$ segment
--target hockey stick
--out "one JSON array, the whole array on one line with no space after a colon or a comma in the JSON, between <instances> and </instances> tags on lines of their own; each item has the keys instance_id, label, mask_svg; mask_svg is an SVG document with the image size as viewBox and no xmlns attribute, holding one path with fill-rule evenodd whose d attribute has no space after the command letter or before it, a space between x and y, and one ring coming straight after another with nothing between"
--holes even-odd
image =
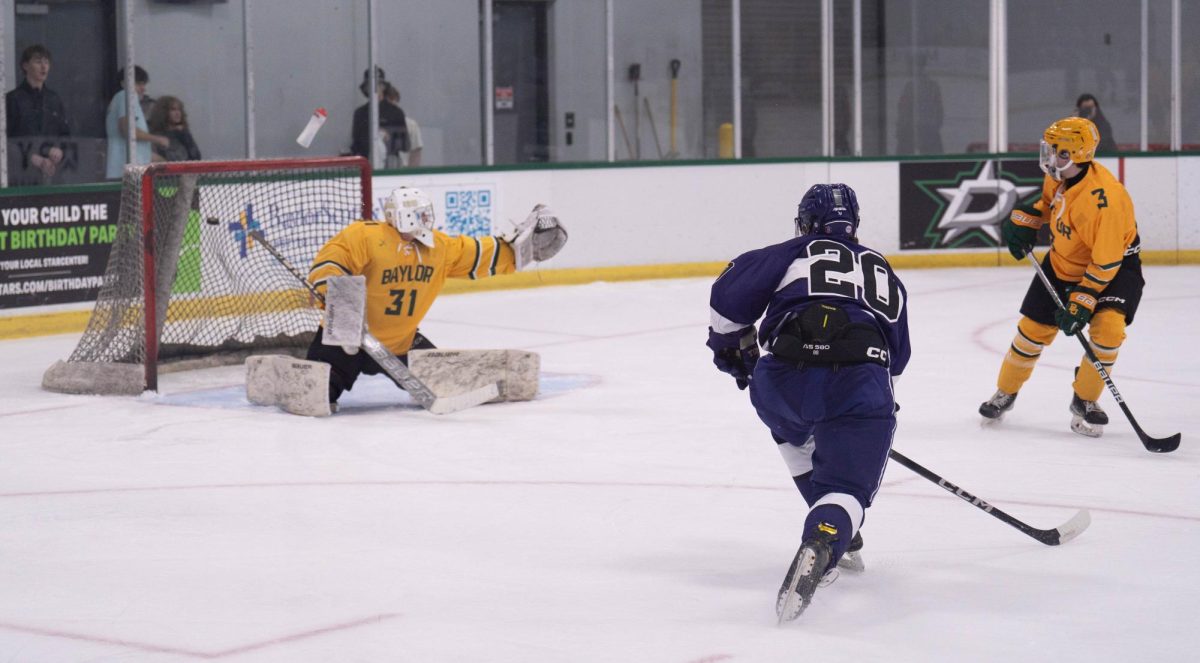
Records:
<instances>
[{"instance_id":1,"label":"hockey stick","mask_svg":"<svg viewBox=\"0 0 1200 663\"><path fill-rule=\"evenodd\" d=\"M962 489L896 451L892 449L889 453L890 458L967 502L1040 542L1052 546L1064 543L1074 538L1084 531L1090 525L1090 513L1085 509L1079 511L1065 523L1056 528L1048 530L1034 528Z\"/></svg>"},{"instance_id":2,"label":"hockey stick","mask_svg":"<svg viewBox=\"0 0 1200 663\"><path fill-rule=\"evenodd\" d=\"M1163 438L1154 438L1147 434L1139 425L1108 373L1095 355L1088 340L1080 333L1076 335L1080 342L1088 359L1108 388L1135 431L1142 444L1148 451L1156 453L1168 453L1177 449L1181 441L1181 434L1177 433L1171 436ZM1026 255L1034 267L1043 284L1059 310L1064 310L1063 302L1033 253L1029 251Z\"/></svg>"},{"instance_id":3,"label":"hockey stick","mask_svg":"<svg viewBox=\"0 0 1200 663\"><path fill-rule=\"evenodd\" d=\"M437 396L376 338L369 331L364 330L362 347L399 387L407 391L422 407L435 414L446 414L484 403L497 397L499 393L497 384L493 383L481 388L452 396ZM266 249L270 255L302 283L316 299L324 303L324 296L268 241L260 230L253 230L248 234Z\"/></svg>"}]
</instances>

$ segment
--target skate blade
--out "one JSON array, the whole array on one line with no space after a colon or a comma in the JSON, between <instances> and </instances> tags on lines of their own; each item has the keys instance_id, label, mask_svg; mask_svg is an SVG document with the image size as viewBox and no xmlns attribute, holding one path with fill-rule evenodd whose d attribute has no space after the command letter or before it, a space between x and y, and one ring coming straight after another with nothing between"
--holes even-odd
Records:
<instances>
[{"instance_id":1,"label":"skate blade","mask_svg":"<svg viewBox=\"0 0 1200 663\"><path fill-rule=\"evenodd\" d=\"M788 584L783 590L777 600L777 606L778 626L794 620L802 614L811 602L812 594L806 597L802 596L798 590L800 583L807 577L813 573L816 560L816 552L806 547L801 549L793 563L793 567Z\"/></svg>"},{"instance_id":2,"label":"skate blade","mask_svg":"<svg viewBox=\"0 0 1200 663\"><path fill-rule=\"evenodd\" d=\"M986 428L995 426L1002 422L1006 414L1003 413L994 418L989 418L980 414L980 424L981 428Z\"/></svg>"},{"instance_id":3,"label":"skate blade","mask_svg":"<svg viewBox=\"0 0 1200 663\"><path fill-rule=\"evenodd\" d=\"M845 570L852 573L861 573L865 571L865 565L859 552L846 552L838 562L837 568Z\"/></svg>"},{"instance_id":4,"label":"skate blade","mask_svg":"<svg viewBox=\"0 0 1200 663\"><path fill-rule=\"evenodd\" d=\"M1103 432L1103 426L1088 424L1081 415L1073 415L1070 427L1072 431L1080 435L1093 438L1098 438L1102 436Z\"/></svg>"}]
</instances>

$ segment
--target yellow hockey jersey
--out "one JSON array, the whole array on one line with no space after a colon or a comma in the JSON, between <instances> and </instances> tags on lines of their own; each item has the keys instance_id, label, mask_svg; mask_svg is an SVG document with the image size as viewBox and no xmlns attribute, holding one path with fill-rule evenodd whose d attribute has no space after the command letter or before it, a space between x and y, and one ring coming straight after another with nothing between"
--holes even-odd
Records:
<instances>
[{"instance_id":1,"label":"yellow hockey jersey","mask_svg":"<svg viewBox=\"0 0 1200 663\"><path fill-rule=\"evenodd\" d=\"M416 241L405 242L398 231L388 223L373 221L355 221L329 240L317 253L307 279L323 294L327 277L343 275L364 275L366 279L366 315L369 332L396 355L406 354L410 348L418 326L443 288L447 278L479 278L515 272L515 258L510 245L494 237L451 236L434 230L434 247L430 248Z\"/></svg>"},{"instance_id":2,"label":"yellow hockey jersey","mask_svg":"<svg viewBox=\"0 0 1200 663\"><path fill-rule=\"evenodd\" d=\"M1093 160L1082 179L1069 188L1049 176L1045 177L1041 197L1034 206L1041 214L1042 223L1049 225L1053 239L1050 254L1051 265L1059 278L1067 282L1078 283L1098 292L1103 291L1115 276L1125 256L1140 249L1137 227L1132 201L1124 186L1103 166Z\"/></svg>"}]
</instances>

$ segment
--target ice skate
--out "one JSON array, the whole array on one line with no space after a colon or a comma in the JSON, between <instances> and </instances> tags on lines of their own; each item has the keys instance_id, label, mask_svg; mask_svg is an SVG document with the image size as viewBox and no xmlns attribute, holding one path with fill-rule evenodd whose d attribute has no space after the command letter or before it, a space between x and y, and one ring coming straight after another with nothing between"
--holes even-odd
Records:
<instances>
[{"instance_id":1,"label":"ice skate","mask_svg":"<svg viewBox=\"0 0 1200 663\"><path fill-rule=\"evenodd\" d=\"M839 560L836 567L854 573L861 573L865 571L865 565L861 557L860 552L863 546L863 539L860 532L856 532L847 550ZM822 583L823 586L829 583Z\"/></svg>"},{"instance_id":2,"label":"ice skate","mask_svg":"<svg viewBox=\"0 0 1200 663\"><path fill-rule=\"evenodd\" d=\"M1096 401L1086 401L1074 394L1069 409L1073 416L1070 426L1072 431L1078 434L1090 437L1100 437L1103 432L1103 427L1108 424L1109 418Z\"/></svg>"},{"instance_id":3,"label":"ice skate","mask_svg":"<svg viewBox=\"0 0 1200 663\"><path fill-rule=\"evenodd\" d=\"M805 540L800 547L785 577L777 598L777 612L779 624L796 619L808 607L817 588L828 582L824 582L827 570L836 574L836 569L827 569L832 553L830 542L832 535L820 531L815 537ZM823 524L818 527L829 527Z\"/></svg>"},{"instance_id":4,"label":"ice skate","mask_svg":"<svg viewBox=\"0 0 1200 663\"><path fill-rule=\"evenodd\" d=\"M988 400L981 404L979 408L979 413L988 420L998 420L1002 418L1005 413L1013 407L1017 394L1008 394L998 389L995 394Z\"/></svg>"}]
</instances>

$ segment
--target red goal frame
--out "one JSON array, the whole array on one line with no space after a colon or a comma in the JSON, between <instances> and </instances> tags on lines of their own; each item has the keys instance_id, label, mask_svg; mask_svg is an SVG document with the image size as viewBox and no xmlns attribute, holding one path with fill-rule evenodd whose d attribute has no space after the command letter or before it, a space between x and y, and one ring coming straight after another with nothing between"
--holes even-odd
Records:
<instances>
[{"instance_id":1,"label":"red goal frame","mask_svg":"<svg viewBox=\"0 0 1200 663\"><path fill-rule=\"evenodd\" d=\"M370 219L373 213L371 178L372 171L369 161L362 157L347 157L256 159L252 160L160 162L147 166L141 178L140 186L143 240L144 270L143 277L145 332L146 336L145 389L157 391L158 358L159 342L157 335L157 319L155 276L155 264L154 181L158 176L213 173L218 172L247 172L301 168L358 168L360 174L362 198L361 218Z\"/></svg>"}]
</instances>

